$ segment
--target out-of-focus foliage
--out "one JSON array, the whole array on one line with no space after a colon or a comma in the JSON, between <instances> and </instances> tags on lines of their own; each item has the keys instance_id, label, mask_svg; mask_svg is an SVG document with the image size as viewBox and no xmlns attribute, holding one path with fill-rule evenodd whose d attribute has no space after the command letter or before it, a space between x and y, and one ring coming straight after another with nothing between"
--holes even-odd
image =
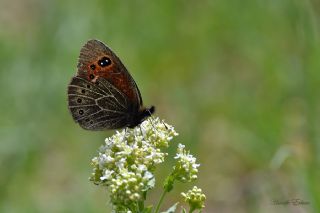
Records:
<instances>
[{"instance_id":1,"label":"out-of-focus foliage","mask_svg":"<svg viewBox=\"0 0 320 213\"><path fill-rule=\"evenodd\" d=\"M110 46L118 55L134 77L142 93L145 105L154 104L157 108L157 115L175 126L180 135L174 143L182 142L192 149L201 164L198 184L207 196L205 212L320 212L320 33L320 2L315 0L285 0L255 1L251 0L175 1L168 0L158 1L83 1L0 0L0 107L1 111L0 128L0 212L106 212L110 210L105 192L88 181L91 169L89 164L97 149L112 132L90 132L83 130L73 122L66 105L66 87L75 71L80 47L90 38L100 39ZM282 201L297 198L307 201L309 205L273 205L275 201ZM158 173L163 176L173 166L168 164ZM151 196L155 200L161 189L154 189ZM173 192L171 196L178 197L178 193ZM171 204L169 196L167 205Z\"/></svg>"}]
</instances>

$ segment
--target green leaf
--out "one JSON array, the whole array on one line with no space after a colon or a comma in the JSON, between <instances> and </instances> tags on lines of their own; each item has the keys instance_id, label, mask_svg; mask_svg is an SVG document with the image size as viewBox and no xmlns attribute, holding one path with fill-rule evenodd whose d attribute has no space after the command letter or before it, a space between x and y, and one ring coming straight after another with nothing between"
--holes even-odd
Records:
<instances>
[{"instance_id":1,"label":"green leaf","mask_svg":"<svg viewBox=\"0 0 320 213\"><path fill-rule=\"evenodd\" d=\"M164 212L160 212L163 213L174 213L176 210L178 203L179 202L176 203L172 206L166 211Z\"/></svg>"}]
</instances>

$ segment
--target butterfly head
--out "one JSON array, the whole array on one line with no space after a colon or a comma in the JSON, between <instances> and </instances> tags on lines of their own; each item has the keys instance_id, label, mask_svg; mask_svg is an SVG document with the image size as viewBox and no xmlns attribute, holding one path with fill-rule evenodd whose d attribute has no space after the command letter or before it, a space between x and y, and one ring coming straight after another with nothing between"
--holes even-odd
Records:
<instances>
[{"instance_id":1,"label":"butterfly head","mask_svg":"<svg viewBox=\"0 0 320 213\"><path fill-rule=\"evenodd\" d=\"M140 124L149 117L153 115L152 114L155 112L155 108L156 107L152 106L149 108L142 108L136 116L128 126L129 128L133 128Z\"/></svg>"}]
</instances>

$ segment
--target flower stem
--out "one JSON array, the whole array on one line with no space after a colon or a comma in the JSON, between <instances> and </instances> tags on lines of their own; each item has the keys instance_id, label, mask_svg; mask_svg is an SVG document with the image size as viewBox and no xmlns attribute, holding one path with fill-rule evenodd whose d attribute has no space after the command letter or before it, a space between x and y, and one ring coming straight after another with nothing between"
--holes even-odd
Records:
<instances>
[{"instance_id":1,"label":"flower stem","mask_svg":"<svg viewBox=\"0 0 320 213\"><path fill-rule=\"evenodd\" d=\"M190 206L189 213L192 213L195 209L196 208L191 208Z\"/></svg>"},{"instance_id":2,"label":"flower stem","mask_svg":"<svg viewBox=\"0 0 320 213\"><path fill-rule=\"evenodd\" d=\"M139 212L142 212L144 209L144 201L140 201L139 200L138 205Z\"/></svg>"},{"instance_id":3,"label":"flower stem","mask_svg":"<svg viewBox=\"0 0 320 213\"><path fill-rule=\"evenodd\" d=\"M161 205L165 196L167 192L165 189L162 194L156 207L156 209L154 213L158 213Z\"/></svg>"}]
</instances>

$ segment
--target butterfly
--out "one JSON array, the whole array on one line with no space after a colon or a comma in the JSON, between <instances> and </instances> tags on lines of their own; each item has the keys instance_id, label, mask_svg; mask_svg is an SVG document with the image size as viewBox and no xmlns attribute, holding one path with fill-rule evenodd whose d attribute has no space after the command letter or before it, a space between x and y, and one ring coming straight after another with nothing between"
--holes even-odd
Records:
<instances>
[{"instance_id":1,"label":"butterfly","mask_svg":"<svg viewBox=\"0 0 320 213\"><path fill-rule=\"evenodd\" d=\"M100 41L94 39L88 41L81 49L77 67L77 73L71 80L68 86L68 108L75 122L79 123L82 128L89 130L100 130L124 128L125 127L133 128L143 122L145 119L153 114L155 110L154 105L146 109L143 105L141 94L134 80L121 61L112 50Z\"/></svg>"}]
</instances>

